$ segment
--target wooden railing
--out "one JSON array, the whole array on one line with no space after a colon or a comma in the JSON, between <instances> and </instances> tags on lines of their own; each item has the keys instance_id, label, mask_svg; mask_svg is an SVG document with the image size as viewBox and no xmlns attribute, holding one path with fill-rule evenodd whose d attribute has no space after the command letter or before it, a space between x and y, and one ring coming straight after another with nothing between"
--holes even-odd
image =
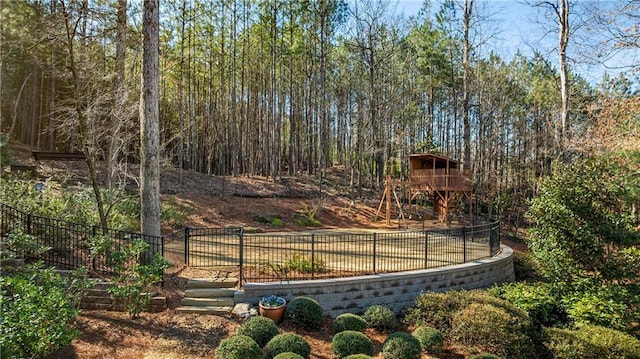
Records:
<instances>
[{"instance_id":1,"label":"wooden railing","mask_svg":"<svg viewBox=\"0 0 640 359\"><path fill-rule=\"evenodd\" d=\"M412 185L421 186L425 186L432 190L460 190L467 191L472 189L471 171L467 170L449 169L448 175L446 169L422 169L418 170L412 170L408 180Z\"/></svg>"}]
</instances>

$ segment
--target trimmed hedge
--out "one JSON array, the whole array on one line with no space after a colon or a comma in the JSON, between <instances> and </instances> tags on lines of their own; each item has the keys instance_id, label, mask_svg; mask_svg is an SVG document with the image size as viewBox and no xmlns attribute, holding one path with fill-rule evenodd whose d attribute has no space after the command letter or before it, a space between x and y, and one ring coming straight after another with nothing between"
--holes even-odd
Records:
<instances>
[{"instance_id":1,"label":"trimmed hedge","mask_svg":"<svg viewBox=\"0 0 640 359\"><path fill-rule=\"evenodd\" d=\"M468 354L487 352L510 358L514 357L525 358L537 358L536 348L530 336L533 334L533 327L528 317L524 311L512 306L510 310L490 304L474 303L455 313L452 318L449 338L454 342L464 347Z\"/></svg>"},{"instance_id":2,"label":"trimmed hedge","mask_svg":"<svg viewBox=\"0 0 640 359\"><path fill-rule=\"evenodd\" d=\"M594 359L598 358L607 359L636 359L640 358L640 340L628 334L616 330L598 326L589 325L585 325L575 330L555 328L549 328L545 330L547 337L545 341L547 346L553 354L554 358L561 359L579 358L584 359Z\"/></svg>"},{"instance_id":3,"label":"trimmed hedge","mask_svg":"<svg viewBox=\"0 0 640 359\"><path fill-rule=\"evenodd\" d=\"M370 356L363 354L353 354L355 355L350 355L342 359L372 359L372 356Z\"/></svg>"},{"instance_id":4,"label":"trimmed hedge","mask_svg":"<svg viewBox=\"0 0 640 359\"><path fill-rule=\"evenodd\" d=\"M357 331L347 330L338 333L334 336L331 345L331 350L341 358L355 354L365 354L370 356L373 355L374 349L373 341L361 332Z\"/></svg>"},{"instance_id":5,"label":"trimmed hedge","mask_svg":"<svg viewBox=\"0 0 640 359\"><path fill-rule=\"evenodd\" d=\"M419 359L421 356L421 349L420 342L414 337L411 334L402 332L397 332L388 336L383 344L382 349L383 358L388 359Z\"/></svg>"},{"instance_id":6,"label":"trimmed hedge","mask_svg":"<svg viewBox=\"0 0 640 359\"><path fill-rule=\"evenodd\" d=\"M281 353L275 356L274 359L304 359L303 357L298 354L291 352L284 352L286 353Z\"/></svg>"},{"instance_id":7,"label":"trimmed hedge","mask_svg":"<svg viewBox=\"0 0 640 359\"><path fill-rule=\"evenodd\" d=\"M413 332L412 334L419 342L422 350L428 353L435 354L439 353L443 350L444 338L441 332L434 328L427 326L418 326Z\"/></svg>"},{"instance_id":8,"label":"trimmed hedge","mask_svg":"<svg viewBox=\"0 0 640 359\"><path fill-rule=\"evenodd\" d=\"M278 334L278 327L271 319L260 316L254 316L241 325L237 332L238 335L245 335L254 339L261 348L265 346L272 338Z\"/></svg>"},{"instance_id":9,"label":"trimmed hedge","mask_svg":"<svg viewBox=\"0 0 640 359\"><path fill-rule=\"evenodd\" d=\"M244 335L236 335L234 336L223 339L215 350L215 357L218 359L262 359L262 350L252 338Z\"/></svg>"},{"instance_id":10,"label":"trimmed hedge","mask_svg":"<svg viewBox=\"0 0 640 359\"><path fill-rule=\"evenodd\" d=\"M297 354L306 359L308 359L311 351L311 348L307 341L301 336L293 333L284 333L282 334L278 334L269 341L264 348L265 359L271 359L281 353L292 352Z\"/></svg>"},{"instance_id":11,"label":"trimmed hedge","mask_svg":"<svg viewBox=\"0 0 640 359\"><path fill-rule=\"evenodd\" d=\"M351 330L355 331L362 332L367 328L367 322L361 317L357 315L349 313L345 313L336 317L333 323L333 329L334 333L338 333L347 330Z\"/></svg>"},{"instance_id":12,"label":"trimmed hedge","mask_svg":"<svg viewBox=\"0 0 640 359\"><path fill-rule=\"evenodd\" d=\"M297 297L290 302L287 306L285 314L285 319L291 321L294 325L306 328L307 329L317 329L321 326L323 319L323 309L316 300L306 297Z\"/></svg>"},{"instance_id":13,"label":"trimmed hedge","mask_svg":"<svg viewBox=\"0 0 640 359\"><path fill-rule=\"evenodd\" d=\"M478 354L471 357L469 358L472 359L501 359L500 357L493 354L487 353L481 353L483 354Z\"/></svg>"},{"instance_id":14,"label":"trimmed hedge","mask_svg":"<svg viewBox=\"0 0 640 359\"><path fill-rule=\"evenodd\" d=\"M391 330L396 329L398 325L396 317L393 311L385 306L379 305L373 305L366 310L362 318L367 322L368 326L380 330Z\"/></svg>"}]
</instances>

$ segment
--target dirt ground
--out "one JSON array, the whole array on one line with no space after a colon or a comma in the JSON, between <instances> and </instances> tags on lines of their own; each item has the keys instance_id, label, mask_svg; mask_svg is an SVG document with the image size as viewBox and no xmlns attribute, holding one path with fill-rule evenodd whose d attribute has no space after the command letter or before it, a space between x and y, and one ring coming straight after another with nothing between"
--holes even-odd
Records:
<instances>
[{"instance_id":1,"label":"dirt ground","mask_svg":"<svg viewBox=\"0 0 640 359\"><path fill-rule=\"evenodd\" d=\"M383 189L354 193L349 190L350 175L343 166L328 169L321 184L317 176L304 175L274 179L255 176L231 177L214 176L183 170L181 183L179 170L164 168L161 175L161 189L163 200L180 204L188 214L183 225L198 227L242 226L253 231L303 231L319 228L298 226L293 219L295 213L312 211L323 229L391 230L400 226L395 219L389 228L383 219L374 220ZM124 358L214 358L214 351L220 340L235 333L242 320L232 317L176 314L174 310L179 304L188 278L216 275L233 276L233 272L215 273L205 270L177 265L170 270L161 294L166 296L169 309L161 313L143 313L138 319L132 319L125 313L102 311L83 311L73 324L80 334L69 346L55 353L51 358ZM14 143L13 163L36 165L37 177L43 180L52 179L64 185L88 184L85 162L34 161L28 148ZM321 330L310 332L293 328L286 322L280 324L280 332L295 332L302 335L312 346L311 358L335 358L330 350L331 334L331 322L328 318ZM137 190L135 179L138 172L137 166L131 165L120 175L127 180L127 190ZM282 218L282 227L275 228L263 223L258 223L253 219L259 215L275 215ZM367 335L374 340L377 354L387 334L368 331ZM422 228L423 222L409 221L400 223L402 227ZM163 234L168 236L181 230L168 225L163 227ZM429 219L424 224L428 227L440 227L445 225ZM463 358L453 352L443 354L440 358ZM104 172L99 175L104 181Z\"/></svg>"}]
</instances>

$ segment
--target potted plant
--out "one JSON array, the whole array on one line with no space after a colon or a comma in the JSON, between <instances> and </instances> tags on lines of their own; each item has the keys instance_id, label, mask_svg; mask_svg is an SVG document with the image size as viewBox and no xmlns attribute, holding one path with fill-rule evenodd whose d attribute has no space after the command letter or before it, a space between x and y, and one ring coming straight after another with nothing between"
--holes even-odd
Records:
<instances>
[{"instance_id":1,"label":"potted plant","mask_svg":"<svg viewBox=\"0 0 640 359\"><path fill-rule=\"evenodd\" d=\"M272 320L276 323L280 322L284 316L285 311L286 301L284 298L274 295L269 295L261 298L259 302L259 314Z\"/></svg>"}]
</instances>

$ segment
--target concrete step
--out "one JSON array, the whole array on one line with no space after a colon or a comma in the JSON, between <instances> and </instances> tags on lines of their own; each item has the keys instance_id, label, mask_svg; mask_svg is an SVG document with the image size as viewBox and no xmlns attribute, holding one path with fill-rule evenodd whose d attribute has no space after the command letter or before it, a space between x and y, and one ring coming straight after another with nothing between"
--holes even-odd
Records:
<instances>
[{"instance_id":1,"label":"concrete step","mask_svg":"<svg viewBox=\"0 0 640 359\"><path fill-rule=\"evenodd\" d=\"M201 306L197 307L193 306L184 306L176 308L176 313L181 314L195 313L196 314L221 315L228 315L232 311L233 307L229 306Z\"/></svg>"},{"instance_id":2,"label":"concrete step","mask_svg":"<svg viewBox=\"0 0 640 359\"><path fill-rule=\"evenodd\" d=\"M239 280L236 278L224 278L216 279L198 278L190 279L187 284L187 288L232 288L237 285Z\"/></svg>"},{"instance_id":3,"label":"concrete step","mask_svg":"<svg viewBox=\"0 0 640 359\"><path fill-rule=\"evenodd\" d=\"M233 298L196 298L186 297L182 299L181 304L184 306L190 306L207 307L211 306L222 307L232 306L235 304Z\"/></svg>"},{"instance_id":4,"label":"concrete step","mask_svg":"<svg viewBox=\"0 0 640 359\"><path fill-rule=\"evenodd\" d=\"M185 297L200 298L213 298L211 297L220 298L225 298L229 297L233 298L236 289L230 288L188 288L185 292Z\"/></svg>"}]
</instances>

